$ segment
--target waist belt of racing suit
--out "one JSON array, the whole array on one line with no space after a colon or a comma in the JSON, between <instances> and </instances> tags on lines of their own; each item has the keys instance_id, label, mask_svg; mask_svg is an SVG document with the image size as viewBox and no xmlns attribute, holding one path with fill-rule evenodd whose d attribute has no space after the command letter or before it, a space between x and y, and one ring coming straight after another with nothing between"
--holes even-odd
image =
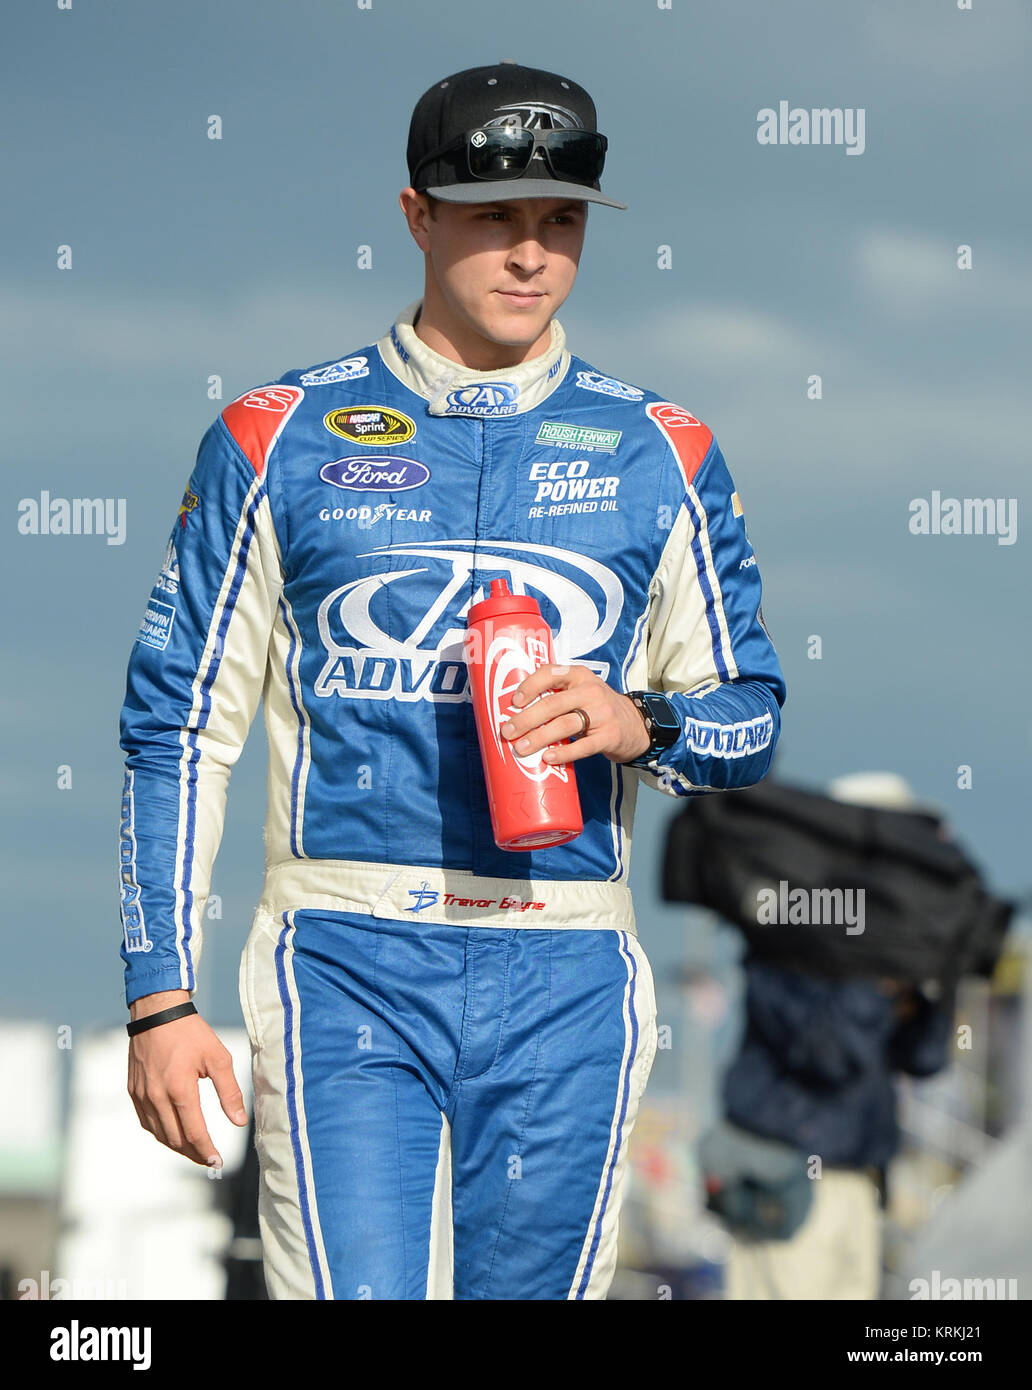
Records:
<instances>
[{"instance_id":1,"label":"waist belt of racing suit","mask_svg":"<svg viewBox=\"0 0 1032 1390\"><path fill-rule=\"evenodd\" d=\"M616 929L636 933L632 899L627 886L606 881L501 879L479 876L463 870L326 859L300 859L267 866L259 910L278 915L289 910L316 909L357 912L377 918L479 927L563 929Z\"/></svg>"}]
</instances>

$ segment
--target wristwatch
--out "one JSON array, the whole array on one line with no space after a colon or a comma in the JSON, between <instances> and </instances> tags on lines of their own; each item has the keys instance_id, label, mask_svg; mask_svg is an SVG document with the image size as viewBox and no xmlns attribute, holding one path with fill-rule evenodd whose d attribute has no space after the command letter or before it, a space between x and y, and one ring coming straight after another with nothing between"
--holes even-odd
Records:
<instances>
[{"instance_id":1,"label":"wristwatch","mask_svg":"<svg viewBox=\"0 0 1032 1390\"><path fill-rule=\"evenodd\" d=\"M625 765L644 768L661 753L676 743L682 732L682 725L673 703L664 695L646 691L627 692L644 720L651 744L644 752Z\"/></svg>"}]
</instances>

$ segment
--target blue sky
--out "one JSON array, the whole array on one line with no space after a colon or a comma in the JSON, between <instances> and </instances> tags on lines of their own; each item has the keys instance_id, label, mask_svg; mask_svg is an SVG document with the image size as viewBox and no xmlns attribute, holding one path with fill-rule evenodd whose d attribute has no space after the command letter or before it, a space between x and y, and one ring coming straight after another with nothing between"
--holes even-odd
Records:
<instances>
[{"instance_id":1,"label":"blue sky","mask_svg":"<svg viewBox=\"0 0 1032 1390\"><path fill-rule=\"evenodd\" d=\"M445 4L242 0L75 4L20 6L4 26L2 175L6 210L0 278L5 424L2 448L5 772L3 793L6 936L0 1011L79 1024L117 1021L122 1010L114 863L121 769L116 730L128 651L201 435L219 407L205 393L210 373L223 377L223 401L286 370L342 355L373 340L422 288L422 264L397 207L410 109L425 88L448 72L506 58L563 72L590 89L611 148L603 186L630 210L592 209L578 284L560 314L573 350L603 370L681 401L714 429L743 498L765 585L764 611L789 682L778 774L814 786L854 769L893 768L947 812L1003 892L1026 890L1030 754L1029 555L1024 529L1029 455L1028 322L1032 306L1026 70L1030 19L1025 5L876 0L857 7L751 0L706 7L598 0L591 6L452 0ZM259 733L238 765L215 883L225 915L208 929L207 1005L216 1019L236 1019L235 964L260 882L264 762ZM641 934L661 973L672 964L683 915L656 903L652 882L672 799L641 793L633 875ZM41 492L126 499L127 540L18 534L18 503ZM758 145L757 112L782 100L801 107L865 108L866 148ZM912 536L910 501L945 496L1018 498L1018 542L1003 547L991 536ZM373 247L373 269L356 269L358 245ZM957 765L971 764L972 789L956 789ZM209 115L222 116L223 140L206 139ZM956 269L958 245L972 246L972 270ZM823 399L806 399L810 374L822 375ZM72 270L57 270L58 246L72 246ZM806 658L811 635L822 637L822 660ZM657 270L658 247L671 247L672 269ZM72 787L58 790L60 765L72 768Z\"/></svg>"}]
</instances>

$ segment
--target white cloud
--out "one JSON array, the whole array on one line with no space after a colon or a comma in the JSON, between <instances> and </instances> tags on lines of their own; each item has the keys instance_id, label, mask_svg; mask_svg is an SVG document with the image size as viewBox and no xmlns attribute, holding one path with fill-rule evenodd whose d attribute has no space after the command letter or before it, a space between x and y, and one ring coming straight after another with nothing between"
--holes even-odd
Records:
<instances>
[{"instance_id":1,"label":"white cloud","mask_svg":"<svg viewBox=\"0 0 1032 1390\"><path fill-rule=\"evenodd\" d=\"M1028 410L1005 376L997 382L984 362L978 378L966 378L962 362L943 364L941 378L923 361L919 378L885 359L877 314L857 321L837 311L816 329L771 312L688 301L618 325L581 318L574 338L592 346L581 353L605 371L662 392L700 415L717 433L734 473L737 459L749 459L749 469L776 466L785 485L819 478L830 495L849 496L875 479L903 487L907 476L927 477L929 462L938 470L930 486L957 487L975 458L994 495L1014 495L1027 473ZM805 383L812 372L822 375L823 400L808 402Z\"/></svg>"},{"instance_id":2,"label":"white cloud","mask_svg":"<svg viewBox=\"0 0 1032 1390\"><path fill-rule=\"evenodd\" d=\"M713 426L732 464L747 458L750 468L777 463L786 482L804 482L820 472L830 492L845 496L857 487L855 471L889 480L942 461L933 486L956 487L952 477L976 457L994 495L1014 495L1026 464L1027 410L1006 377L995 382L990 357L958 398L962 365L944 366L941 382L923 361L920 378L887 364L878 335L885 306L912 317L936 309L944 288L953 290L951 248L921 237L874 229L859 238L855 261L863 292L876 298L878 311L855 321L837 312L814 324L784 313L738 304L682 301L658 305L652 312L616 319L575 298L561 315L572 349L604 370L669 394ZM60 382L51 428L89 435L111 427L113 380L125 384L125 419L154 417L153 375L195 376L201 395L208 372L223 373L226 397L279 374L369 344L417 289L386 297L382 286L372 284L338 294L284 284L220 299L171 293L67 295L0 288L0 315L20 356L4 373L22 407L8 424L7 449L39 443L34 393ZM1032 305L1032 271L1013 262L983 265L977 302L1003 314L1024 294ZM807 403L806 380L812 372L823 376L824 400Z\"/></svg>"},{"instance_id":3,"label":"white cloud","mask_svg":"<svg viewBox=\"0 0 1032 1390\"><path fill-rule=\"evenodd\" d=\"M732 373L740 380L749 375L768 373L773 363L782 374L788 366L799 372L815 370L813 362L827 359L831 348L830 335L815 334L786 317L740 305L711 304L686 298L618 323L578 315L576 332L561 314L574 350L591 359L616 347L623 362L635 364L628 369L629 379L659 390L658 380L680 373L722 378Z\"/></svg>"},{"instance_id":4,"label":"white cloud","mask_svg":"<svg viewBox=\"0 0 1032 1390\"><path fill-rule=\"evenodd\" d=\"M715 366L751 366L777 358L801 361L813 352L816 345L795 325L784 319L741 306L723 306L700 304L686 310L668 310L659 312L652 321L650 331L667 344L677 344L681 352L704 357Z\"/></svg>"},{"instance_id":5,"label":"white cloud","mask_svg":"<svg viewBox=\"0 0 1032 1390\"><path fill-rule=\"evenodd\" d=\"M357 296L353 289L316 291L285 284L248 290L245 296L229 297L184 294L181 290L143 293L126 290L58 293L0 287L0 314L9 342L17 344L21 363L80 365L117 373L193 369L203 362L206 371L237 373L259 358L267 363L274 353L276 362L265 370L278 374L337 352L345 352L382 334L389 318L407 302L399 292L396 304L383 304L381 290Z\"/></svg>"},{"instance_id":6,"label":"white cloud","mask_svg":"<svg viewBox=\"0 0 1032 1390\"><path fill-rule=\"evenodd\" d=\"M1029 14L1025 0L975 0L971 10L960 10L952 0L907 0L906 4L861 6L861 23L878 62L918 69L923 77L954 79L996 73L1026 62L1030 33Z\"/></svg>"},{"instance_id":7,"label":"white cloud","mask_svg":"<svg viewBox=\"0 0 1032 1390\"><path fill-rule=\"evenodd\" d=\"M1020 258L1002 247L976 239L967 243L961 227L954 238L944 233L941 238L875 227L858 238L855 251L856 273L862 289L877 295L882 305L901 315L949 313L973 307L984 313L1007 314L1032 310L1032 262L1028 257ZM972 270L957 269L957 245L972 245Z\"/></svg>"}]
</instances>

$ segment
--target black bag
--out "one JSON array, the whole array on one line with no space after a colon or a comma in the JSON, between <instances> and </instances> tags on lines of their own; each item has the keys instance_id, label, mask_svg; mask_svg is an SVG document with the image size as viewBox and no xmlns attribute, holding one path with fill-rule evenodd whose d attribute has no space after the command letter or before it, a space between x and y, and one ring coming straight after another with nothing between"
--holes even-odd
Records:
<instances>
[{"instance_id":1,"label":"black bag","mask_svg":"<svg viewBox=\"0 0 1032 1390\"><path fill-rule=\"evenodd\" d=\"M916 985L934 983L950 998L962 975L992 975L1015 906L988 893L975 866L947 831L942 818L931 812L891 810L847 804L769 778L755 787L694 798L669 825L662 890L665 900L698 904L712 909L743 930L754 958L828 977L886 977ZM788 895L800 888L815 901L814 890L864 891L864 930L848 932L841 923L789 921L781 910L775 923L761 923L760 901L769 906L774 892L782 909Z\"/></svg>"},{"instance_id":2,"label":"black bag","mask_svg":"<svg viewBox=\"0 0 1032 1390\"><path fill-rule=\"evenodd\" d=\"M699 1146L699 1159L705 1183L708 1209L718 1215L733 1235L755 1240L785 1240L794 1235L808 1216L813 1200L813 1181L808 1175L806 1154L781 1142L750 1133L722 1119L701 1138Z\"/></svg>"}]
</instances>

